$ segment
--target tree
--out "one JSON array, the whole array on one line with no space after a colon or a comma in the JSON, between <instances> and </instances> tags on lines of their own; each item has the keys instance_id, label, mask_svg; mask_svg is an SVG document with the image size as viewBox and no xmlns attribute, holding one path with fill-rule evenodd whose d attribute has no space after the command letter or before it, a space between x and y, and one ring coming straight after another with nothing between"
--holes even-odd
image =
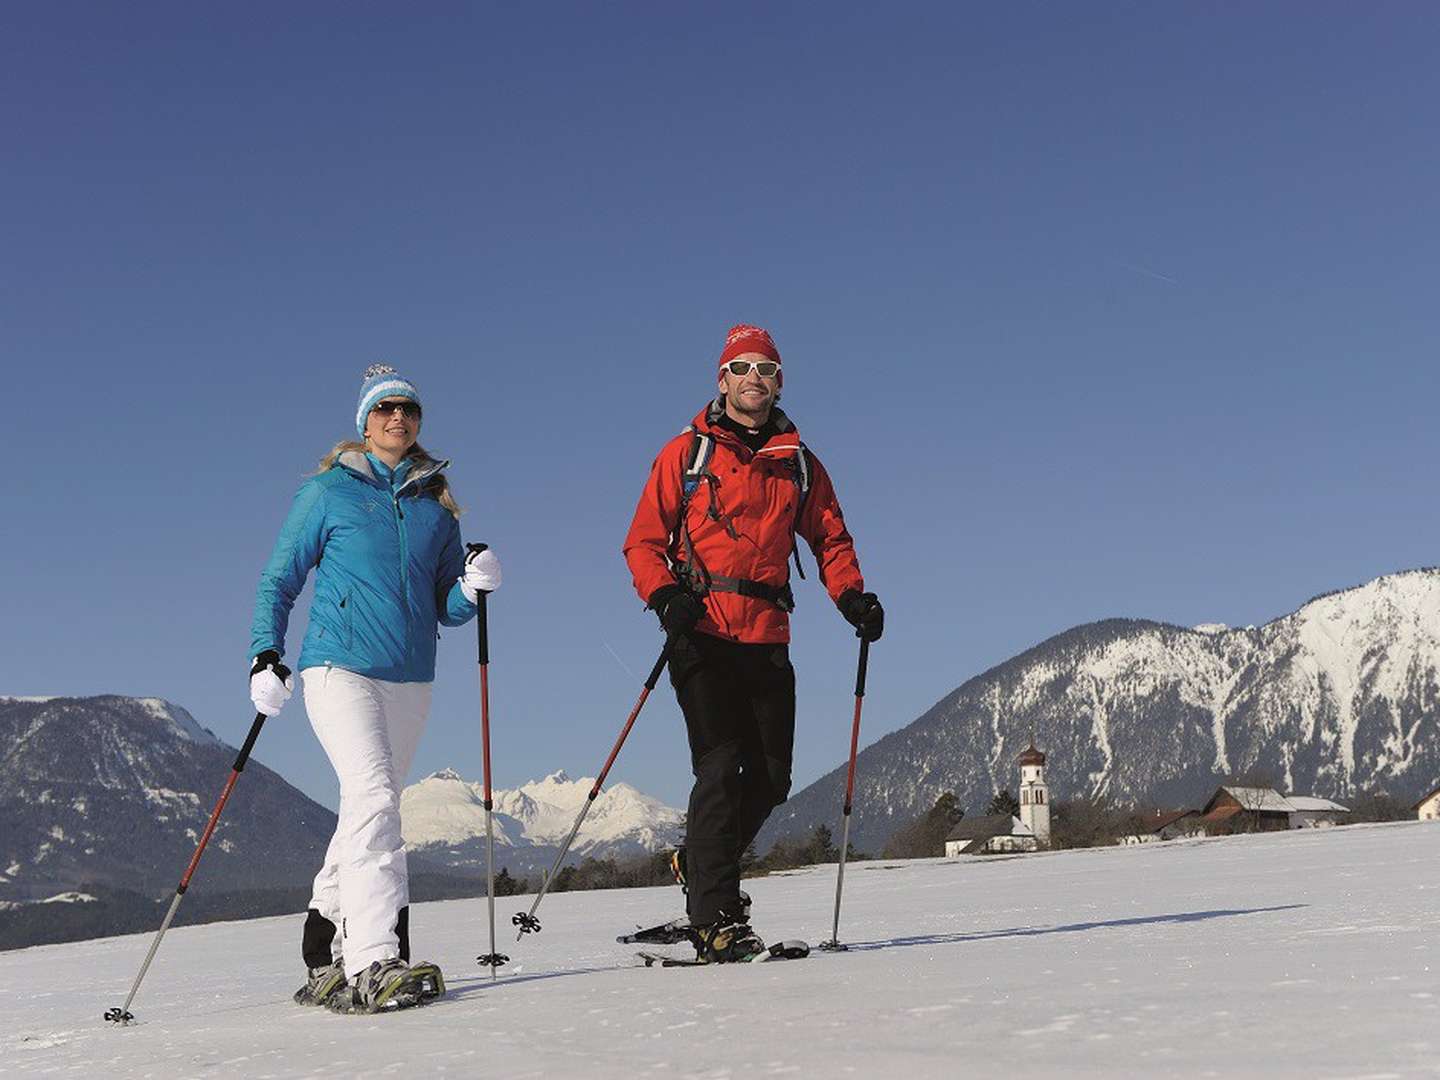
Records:
<instances>
[{"instance_id":1,"label":"tree","mask_svg":"<svg viewBox=\"0 0 1440 1080\"><path fill-rule=\"evenodd\" d=\"M828 826L823 824L816 824L804 851L805 857L810 864L814 864L838 861L840 856L839 849L833 844L833 836Z\"/></svg>"},{"instance_id":2,"label":"tree","mask_svg":"<svg viewBox=\"0 0 1440 1080\"><path fill-rule=\"evenodd\" d=\"M994 815L1001 814L1011 816L1018 815L1020 808L1018 800L1007 788L995 794L987 809L987 814Z\"/></svg>"},{"instance_id":3,"label":"tree","mask_svg":"<svg viewBox=\"0 0 1440 1080\"><path fill-rule=\"evenodd\" d=\"M509 872L507 868L502 868L495 878L495 896L507 896L523 894L530 891L528 881L522 878L517 881Z\"/></svg>"},{"instance_id":4,"label":"tree","mask_svg":"<svg viewBox=\"0 0 1440 1080\"><path fill-rule=\"evenodd\" d=\"M946 791L924 815L898 828L890 837L882 851L885 858L919 858L943 855L945 837L965 815L955 794Z\"/></svg>"},{"instance_id":5,"label":"tree","mask_svg":"<svg viewBox=\"0 0 1440 1080\"><path fill-rule=\"evenodd\" d=\"M1348 819L1349 823L1368 822L1387 822L1413 819L1415 815L1410 804L1401 802L1391 795L1383 791L1358 792L1348 801L1352 812Z\"/></svg>"},{"instance_id":6,"label":"tree","mask_svg":"<svg viewBox=\"0 0 1440 1080\"><path fill-rule=\"evenodd\" d=\"M1057 849L1084 848L1114 844L1118 837L1134 831L1131 812L1113 809L1104 796L1077 798L1052 804L1051 847Z\"/></svg>"}]
</instances>

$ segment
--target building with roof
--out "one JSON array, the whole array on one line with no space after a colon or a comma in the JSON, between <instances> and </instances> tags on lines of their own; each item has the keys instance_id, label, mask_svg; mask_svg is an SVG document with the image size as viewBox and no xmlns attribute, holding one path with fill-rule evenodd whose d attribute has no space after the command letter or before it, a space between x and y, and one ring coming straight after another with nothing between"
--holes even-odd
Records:
<instances>
[{"instance_id":1,"label":"building with roof","mask_svg":"<svg viewBox=\"0 0 1440 1080\"><path fill-rule=\"evenodd\" d=\"M1440 787L1438 787L1422 798L1412 809L1416 814L1418 820L1440 820Z\"/></svg>"},{"instance_id":2,"label":"building with roof","mask_svg":"<svg viewBox=\"0 0 1440 1080\"><path fill-rule=\"evenodd\" d=\"M1048 788L1044 776L1046 759L1044 753L1037 749L1032 735L1030 745L1017 759L1021 775L1019 794L1021 822L1030 830L1038 845L1048 845L1050 838L1050 810Z\"/></svg>"},{"instance_id":3,"label":"building with roof","mask_svg":"<svg viewBox=\"0 0 1440 1080\"><path fill-rule=\"evenodd\" d=\"M1269 831L1330 826L1344 821L1350 812L1349 808L1324 798L1298 795L1283 795L1271 788L1236 785L1222 785L1215 793L1200 812L1198 823L1206 832Z\"/></svg>"},{"instance_id":4,"label":"building with roof","mask_svg":"<svg viewBox=\"0 0 1440 1080\"><path fill-rule=\"evenodd\" d=\"M1029 745L1016 759L1020 772L1019 815L995 814L961 820L945 837L945 856L950 856L1034 851L1050 842L1050 801L1045 775L1046 756L1035 746L1033 736Z\"/></svg>"},{"instance_id":5,"label":"building with roof","mask_svg":"<svg viewBox=\"0 0 1440 1080\"><path fill-rule=\"evenodd\" d=\"M1133 844L1148 843L1201 834L1205 831L1199 823L1200 811L1190 809L1147 810L1136 815L1135 831L1119 838L1121 844Z\"/></svg>"},{"instance_id":6,"label":"building with roof","mask_svg":"<svg viewBox=\"0 0 1440 1080\"><path fill-rule=\"evenodd\" d=\"M962 819L945 837L945 856L950 857L965 855L992 854L1036 851L1039 845L1030 827L1017 816L1000 814Z\"/></svg>"}]
</instances>

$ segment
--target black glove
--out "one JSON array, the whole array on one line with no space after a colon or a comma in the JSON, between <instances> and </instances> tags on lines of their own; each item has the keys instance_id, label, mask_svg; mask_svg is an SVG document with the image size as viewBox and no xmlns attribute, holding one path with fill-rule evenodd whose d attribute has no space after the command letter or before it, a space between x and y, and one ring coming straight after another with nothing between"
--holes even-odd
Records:
<instances>
[{"instance_id":1,"label":"black glove","mask_svg":"<svg viewBox=\"0 0 1440 1080\"><path fill-rule=\"evenodd\" d=\"M851 589L843 593L839 599L837 605L843 617L856 628L856 636L871 642L879 640L883 633L884 623L884 612L876 594L871 592L861 593L857 590Z\"/></svg>"},{"instance_id":2,"label":"black glove","mask_svg":"<svg viewBox=\"0 0 1440 1080\"><path fill-rule=\"evenodd\" d=\"M663 628L669 633L685 633L693 629L706 612L703 602L677 583L659 587L649 598L648 607L655 611Z\"/></svg>"}]
</instances>

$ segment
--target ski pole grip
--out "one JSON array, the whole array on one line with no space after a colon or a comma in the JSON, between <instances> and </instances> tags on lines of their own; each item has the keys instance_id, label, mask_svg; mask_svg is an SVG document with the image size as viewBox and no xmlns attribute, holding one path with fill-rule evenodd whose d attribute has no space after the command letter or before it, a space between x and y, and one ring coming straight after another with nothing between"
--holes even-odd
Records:
<instances>
[{"instance_id":1,"label":"ski pole grip","mask_svg":"<svg viewBox=\"0 0 1440 1080\"><path fill-rule=\"evenodd\" d=\"M669 633L667 637L663 648L644 685L647 691L653 691L661 674L670 658L676 641L675 633Z\"/></svg>"},{"instance_id":2,"label":"ski pole grip","mask_svg":"<svg viewBox=\"0 0 1440 1080\"><path fill-rule=\"evenodd\" d=\"M482 665L488 665L488 614L487 607L488 593L482 591L477 594L477 630L478 662ZM489 544L483 543L467 544L467 551L472 554L477 554L487 549Z\"/></svg>"},{"instance_id":3,"label":"ski pole grip","mask_svg":"<svg viewBox=\"0 0 1440 1080\"><path fill-rule=\"evenodd\" d=\"M870 641L862 638L860 646L855 694L857 698L863 697L865 693L865 688L868 665L868 656Z\"/></svg>"},{"instance_id":4,"label":"ski pole grip","mask_svg":"<svg viewBox=\"0 0 1440 1080\"><path fill-rule=\"evenodd\" d=\"M237 773L243 771L266 719L266 714L257 712L246 739L232 768Z\"/></svg>"}]
</instances>

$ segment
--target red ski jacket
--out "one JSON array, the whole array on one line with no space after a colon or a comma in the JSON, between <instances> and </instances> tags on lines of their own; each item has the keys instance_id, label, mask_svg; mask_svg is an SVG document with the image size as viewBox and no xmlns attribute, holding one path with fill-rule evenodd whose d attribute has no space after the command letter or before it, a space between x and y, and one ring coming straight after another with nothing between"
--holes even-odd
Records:
<instances>
[{"instance_id":1,"label":"red ski jacket","mask_svg":"<svg viewBox=\"0 0 1440 1080\"><path fill-rule=\"evenodd\" d=\"M684 480L695 437L689 430L669 441L656 458L640 498L623 549L637 592L646 603L655 591L687 574L692 553L700 572L691 578L744 580L777 590L789 582L789 561L797 532L811 547L825 588L835 601L848 589L865 590L854 546L828 473L808 449L809 489L796 516L801 490L796 470L802 447L796 428L777 407L771 414L780 431L755 453L717 421L722 412L714 402L695 418L694 430L715 440L708 467L689 499L683 525L679 519ZM788 643L789 611L774 600L722 589L718 584L704 596L706 612L697 629L721 638L744 643Z\"/></svg>"}]
</instances>

